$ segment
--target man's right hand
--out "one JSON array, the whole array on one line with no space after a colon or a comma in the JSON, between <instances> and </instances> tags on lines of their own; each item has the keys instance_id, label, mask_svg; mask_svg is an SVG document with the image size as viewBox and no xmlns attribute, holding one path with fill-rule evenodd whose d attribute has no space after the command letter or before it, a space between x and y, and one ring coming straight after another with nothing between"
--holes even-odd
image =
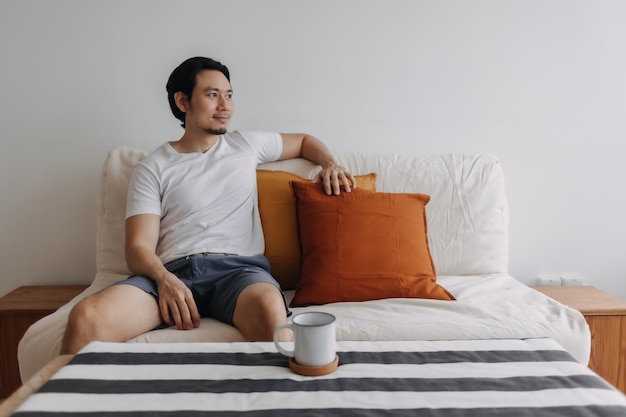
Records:
<instances>
[{"instance_id":1,"label":"man's right hand","mask_svg":"<svg viewBox=\"0 0 626 417\"><path fill-rule=\"evenodd\" d=\"M174 274L169 273L166 277L157 281L158 285L159 303L160 312L163 319L168 325L176 325L177 329L182 330L189 330L198 327L200 322L200 315L191 292L182 281L177 278Z\"/></svg>"},{"instance_id":2,"label":"man's right hand","mask_svg":"<svg viewBox=\"0 0 626 417\"><path fill-rule=\"evenodd\" d=\"M156 248L159 236L160 224L160 217L152 214L141 214L127 218L125 233L126 238L125 247L126 260L130 271L134 274L148 277L156 281L159 298L159 308L162 319L169 325L175 324L179 330L195 328L199 326L200 316L191 292L177 277L166 269L156 254Z\"/></svg>"}]
</instances>

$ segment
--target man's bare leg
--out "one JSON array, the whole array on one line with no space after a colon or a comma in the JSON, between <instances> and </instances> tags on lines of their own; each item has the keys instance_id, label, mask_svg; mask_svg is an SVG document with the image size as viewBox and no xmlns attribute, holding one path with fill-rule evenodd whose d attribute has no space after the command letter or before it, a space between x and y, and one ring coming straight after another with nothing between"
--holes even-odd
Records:
<instances>
[{"instance_id":1,"label":"man's bare leg","mask_svg":"<svg viewBox=\"0 0 626 417\"><path fill-rule=\"evenodd\" d=\"M276 327L287 322L286 317L286 311L282 295L278 289L274 285L267 283L260 282L248 286L242 291L237 300L233 316L233 323L248 341L269 341L273 340L273 333Z\"/></svg>"},{"instance_id":2,"label":"man's bare leg","mask_svg":"<svg viewBox=\"0 0 626 417\"><path fill-rule=\"evenodd\" d=\"M77 352L88 343L92 341L124 342L138 335L153 329L161 323L161 319L158 304L154 296L132 285L114 285L88 297L76 304L70 313L67 326L62 345L61 354L72 354Z\"/></svg>"}]
</instances>

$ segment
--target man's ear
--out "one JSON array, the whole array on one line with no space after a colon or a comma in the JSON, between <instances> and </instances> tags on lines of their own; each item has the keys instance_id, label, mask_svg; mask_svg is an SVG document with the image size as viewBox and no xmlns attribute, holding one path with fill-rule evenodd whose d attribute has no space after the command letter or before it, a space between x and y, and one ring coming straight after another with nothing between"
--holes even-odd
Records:
<instances>
[{"instance_id":1,"label":"man's ear","mask_svg":"<svg viewBox=\"0 0 626 417\"><path fill-rule=\"evenodd\" d=\"M181 112L186 113L188 110L188 104L189 106L188 98L183 92L179 91L174 93L174 100L176 104L176 105Z\"/></svg>"}]
</instances>

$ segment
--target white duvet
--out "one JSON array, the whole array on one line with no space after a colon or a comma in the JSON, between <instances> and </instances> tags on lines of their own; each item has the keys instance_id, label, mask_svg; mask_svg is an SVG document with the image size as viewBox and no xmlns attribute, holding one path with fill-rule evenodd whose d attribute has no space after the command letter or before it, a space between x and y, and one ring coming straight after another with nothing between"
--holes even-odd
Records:
<instances>
[{"instance_id":1,"label":"white duvet","mask_svg":"<svg viewBox=\"0 0 626 417\"><path fill-rule=\"evenodd\" d=\"M590 356L591 334L582 313L561 304L523 284L506 273L480 276L438 276L438 282L456 297L456 301L448 301L417 299L391 299L362 302L339 303L291 309L296 314L307 309L328 312L337 317L337 340L420 340L495 339L548 337L553 339L583 364L587 364ZM29 337L22 340L19 349L21 377L24 381L58 354L69 308L80 298L99 289L99 285L93 285L82 295L55 313L38 322L29 329ZM178 330L174 327L153 331L134 338L129 342L234 342L246 341L237 329L212 319L203 318L199 328L191 330ZM123 275L110 275L100 282L124 279ZM293 291L286 291L288 298L293 297Z\"/></svg>"}]
</instances>

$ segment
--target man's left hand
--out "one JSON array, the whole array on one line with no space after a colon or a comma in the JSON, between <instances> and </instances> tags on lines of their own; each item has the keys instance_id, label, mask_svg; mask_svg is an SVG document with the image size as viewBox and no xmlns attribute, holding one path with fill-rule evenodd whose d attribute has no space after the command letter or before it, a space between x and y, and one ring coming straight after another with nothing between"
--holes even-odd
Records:
<instances>
[{"instance_id":1,"label":"man's left hand","mask_svg":"<svg viewBox=\"0 0 626 417\"><path fill-rule=\"evenodd\" d=\"M339 195L341 192L342 185L345 192L351 192L352 189L356 189L356 181L353 175L344 168L336 165L332 165L323 167L319 174L315 177L315 182L321 182L327 195Z\"/></svg>"}]
</instances>

